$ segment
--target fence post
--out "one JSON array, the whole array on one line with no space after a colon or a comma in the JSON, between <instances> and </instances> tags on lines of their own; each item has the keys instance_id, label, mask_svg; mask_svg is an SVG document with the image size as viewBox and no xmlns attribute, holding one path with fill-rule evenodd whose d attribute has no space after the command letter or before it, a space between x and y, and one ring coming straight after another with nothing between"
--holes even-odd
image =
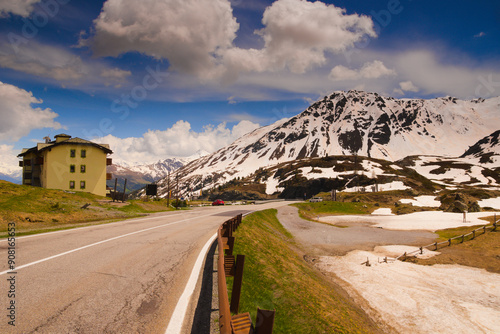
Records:
<instances>
[{"instance_id":1,"label":"fence post","mask_svg":"<svg viewBox=\"0 0 500 334\"><path fill-rule=\"evenodd\" d=\"M464 235L462 235L462 238L461 243L465 242L464 241Z\"/></svg>"},{"instance_id":2,"label":"fence post","mask_svg":"<svg viewBox=\"0 0 500 334\"><path fill-rule=\"evenodd\" d=\"M435 247L436 252L438 249L438 244L436 241L434 245Z\"/></svg>"},{"instance_id":3,"label":"fence post","mask_svg":"<svg viewBox=\"0 0 500 334\"><path fill-rule=\"evenodd\" d=\"M493 231L496 231L497 223L496 225L496 221L493 225Z\"/></svg>"},{"instance_id":4,"label":"fence post","mask_svg":"<svg viewBox=\"0 0 500 334\"><path fill-rule=\"evenodd\" d=\"M226 249L225 252L226 255L233 255L234 244L235 242L235 237L231 237L233 236L229 237L228 236L227 244L229 248L230 249Z\"/></svg>"},{"instance_id":5,"label":"fence post","mask_svg":"<svg viewBox=\"0 0 500 334\"><path fill-rule=\"evenodd\" d=\"M230 311L237 315L239 310L239 306L241 290L242 286L243 272L245 259L245 255L237 255L236 263L235 272L232 291L231 296Z\"/></svg>"},{"instance_id":6,"label":"fence post","mask_svg":"<svg viewBox=\"0 0 500 334\"><path fill-rule=\"evenodd\" d=\"M476 230L474 230L472 231L473 235L472 240L475 239L475 234Z\"/></svg>"},{"instance_id":7,"label":"fence post","mask_svg":"<svg viewBox=\"0 0 500 334\"><path fill-rule=\"evenodd\" d=\"M420 254L423 254L423 247L420 247Z\"/></svg>"},{"instance_id":8,"label":"fence post","mask_svg":"<svg viewBox=\"0 0 500 334\"><path fill-rule=\"evenodd\" d=\"M275 311L273 310L262 310L258 308L257 313L255 331L256 334L272 334L273 330Z\"/></svg>"},{"instance_id":9,"label":"fence post","mask_svg":"<svg viewBox=\"0 0 500 334\"><path fill-rule=\"evenodd\" d=\"M483 234L487 233L486 232L486 224L483 228Z\"/></svg>"},{"instance_id":10,"label":"fence post","mask_svg":"<svg viewBox=\"0 0 500 334\"><path fill-rule=\"evenodd\" d=\"M452 238L448 239L448 244L449 242L448 246L451 246L451 239Z\"/></svg>"}]
</instances>

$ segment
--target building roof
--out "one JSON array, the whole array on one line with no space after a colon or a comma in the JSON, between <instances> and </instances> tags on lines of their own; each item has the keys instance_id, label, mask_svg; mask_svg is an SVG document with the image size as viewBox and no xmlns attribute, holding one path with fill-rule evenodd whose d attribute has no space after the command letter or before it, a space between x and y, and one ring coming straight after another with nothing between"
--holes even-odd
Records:
<instances>
[{"instance_id":1,"label":"building roof","mask_svg":"<svg viewBox=\"0 0 500 334\"><path fill-rule=\"evenodd\" d=\"M84 145L93 146L98 148L102 150L107 154L111 154L113 153L108 144L99 144L83 139L76 137L72 138L68 135L63 134L59 135L56 135L56 137L68 137L68 139L59 142L53 141L46 143L38 143L37 146L27 149L23 149L22 152L17 157L22 157L29 153L41 152L47 149L62 145Z\"/></svg>"}]
</instances>

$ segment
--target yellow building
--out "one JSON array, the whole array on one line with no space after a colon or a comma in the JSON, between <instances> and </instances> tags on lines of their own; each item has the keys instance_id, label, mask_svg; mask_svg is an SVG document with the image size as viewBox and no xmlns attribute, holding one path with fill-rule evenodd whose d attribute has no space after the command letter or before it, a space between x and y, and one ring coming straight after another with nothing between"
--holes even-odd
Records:
<instances>
[{"instance_id":1,"label":"yellow building","mask_svg":"<svg viewBox=\"0 0 500 334\"><path fill-rule=\"evenodd\" d=\"M18 156L24 160L19 162L23 170L23 185L30 185L53 189L58 189L72 191L82 191L104 196L106 195L106 180L111 178L111 174L106 173L106 166L111 164L111 159L106 157L113 153L110 149L108 144L98 144L82 139L64 134L55 135L55 140L51 141L47 137L45 143L38 143L35 147L23 150Z\"/></svg>"}]
</instances>

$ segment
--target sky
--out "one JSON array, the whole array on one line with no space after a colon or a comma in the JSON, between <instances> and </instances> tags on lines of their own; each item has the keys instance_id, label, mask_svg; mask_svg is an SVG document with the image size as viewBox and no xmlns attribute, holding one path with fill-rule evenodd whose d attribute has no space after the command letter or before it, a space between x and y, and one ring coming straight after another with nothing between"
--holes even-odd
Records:
<instances>
[{"instance_id":1,"label":"sky","mask_svg":"<svg viewBox=\"0 0 500 334\"><path fill-rule=\"evenodd\" d=\"M148 163L171 157L188 157L201 152L213 152L252 130L298 114L315 101L337 90L364 90L398 98L431 98L451 95L462 99L487 98L500 95L500 2L492 0L459 1L395 0L340 0L336 1L272 0L108 0L104 1L48 0L0 0L0 172L20 171L17 155L23 147L32 147L44 137L62 133L111 145L114 162Z\"/></svg>"}]
</instances>

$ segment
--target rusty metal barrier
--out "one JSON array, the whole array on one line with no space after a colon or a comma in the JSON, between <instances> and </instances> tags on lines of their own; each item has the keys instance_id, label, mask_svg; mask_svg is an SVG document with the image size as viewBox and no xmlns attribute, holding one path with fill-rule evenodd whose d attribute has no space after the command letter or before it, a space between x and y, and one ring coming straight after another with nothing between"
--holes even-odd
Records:
<instances>
[{"instance_id":1,"label":"rusty metal barrier","mask_svg":"<svg viewBox=\"0 0 500 334\"><path fill-rule=\"evenodd\" d=\"M218 258L218 281L219 303L219 326L221 334L246 334L250 333L261 334L272 334L274 322L275 311L263 310L257 309L257 315L256 324L254 328L249 312L238 315L240 297L242 285L244 263L245 255L237 255L236 260L233 254L233 250L235 239L232 234L238 227L243 219L241 214L223 223L218 229L217 235L219 255ZM234 277L231 302L229 302L226 277ZM235 314L232 317L231 312Z\"/></svg>"}]
</instances>

